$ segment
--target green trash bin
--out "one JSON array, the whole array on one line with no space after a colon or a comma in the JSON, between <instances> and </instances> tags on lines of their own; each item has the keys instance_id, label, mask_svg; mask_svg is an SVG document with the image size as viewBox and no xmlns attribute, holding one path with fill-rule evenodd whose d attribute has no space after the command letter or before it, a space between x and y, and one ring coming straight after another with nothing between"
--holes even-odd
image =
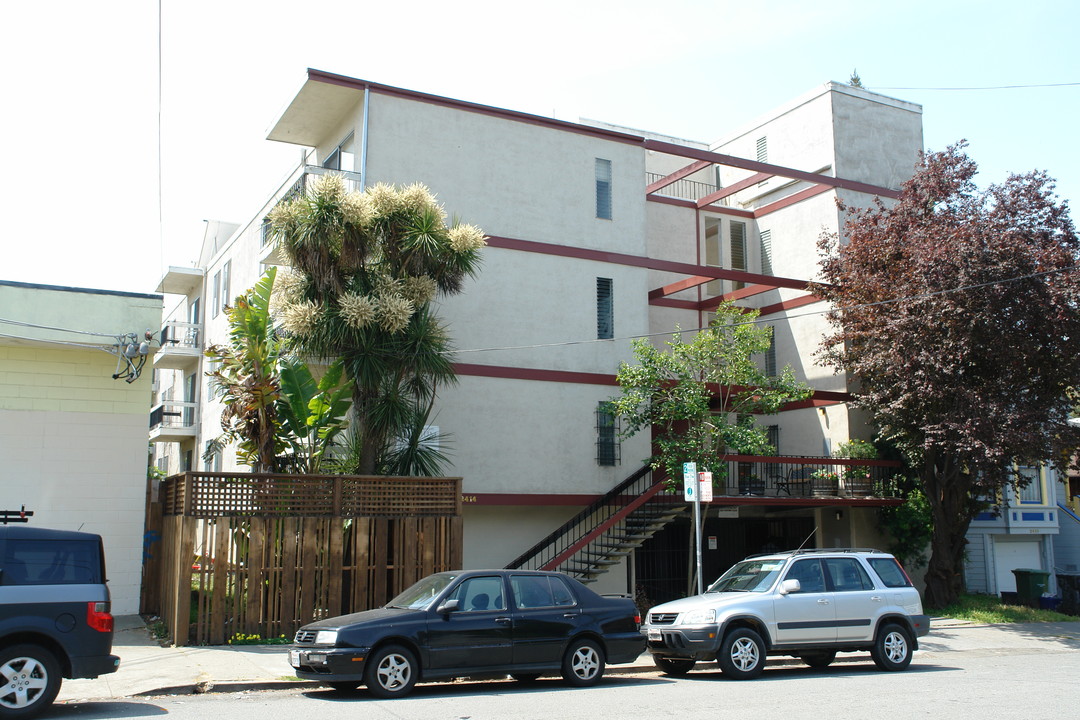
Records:
<instances>
[{"instance_id":1,"label":"green trash bin","mask_svg":"<svg viewBox=\"0 0 1080 720\"><path fill-rule=\"evenodd\" d=\"M1042 595L1047 591L1048 585L1049 572L1037 569L1023 568L1019 568L1011 570L1016 579L1017 593L1022 604L1033 606L1037 606Z\"/></svg>"}]
</instances>

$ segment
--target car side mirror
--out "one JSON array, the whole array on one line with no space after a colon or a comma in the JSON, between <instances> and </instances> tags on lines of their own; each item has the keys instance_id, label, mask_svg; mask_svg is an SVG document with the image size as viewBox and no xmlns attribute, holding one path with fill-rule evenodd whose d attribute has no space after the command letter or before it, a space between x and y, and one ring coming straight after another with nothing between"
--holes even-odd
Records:
<instances>
[{"instance_id":1,"label":"car side mirror","mask_svg":"<svg viewBox=\"0 0 1080 720\"><path fill-rule=\"evenodd\" d=\"M436 610L437 613L445 615L460 610L460 599L449 599L441 604Z\"/></svg>"},{"instance_id":2,"label":"car side mirror","mask_svg":"<svg viewBox=\"0 0 1080 720\"><path fill-rule=\"evenodd\" d=\"M793 593L798 593L801 589L801 582L797 579L787 579L782 582L779 591L781 595L785 595Z\"/></svg>"}]
</instances>

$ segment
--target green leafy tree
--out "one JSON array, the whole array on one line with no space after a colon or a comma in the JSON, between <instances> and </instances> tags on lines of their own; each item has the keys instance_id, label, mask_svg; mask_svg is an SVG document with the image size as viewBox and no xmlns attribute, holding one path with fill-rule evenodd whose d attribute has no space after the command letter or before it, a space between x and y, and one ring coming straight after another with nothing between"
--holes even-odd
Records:
<instances>
[{"instance_id":1,"label":"green leafy tree","mask_svg":"<svg viewBox=\"0 0 1080 720\"><path fill-rule=\"evenodd\" d=\"M868 409L883 438L901 450L918 473L934 521L925 600L929 608L940 608L956 600L962 589L962 566L966 534L973 516L1016 482L1015 465L1037 465L1062 456L1077 443L1076 433L1065 424L1071 409L1068 388L1080 386L1080 277L1076 266L1080 247L1066 203L1057 201L1052 181L1042 172L1011 176L1003 183L979 192L972 180L977 168L959 145L924 156L896 202L859 210L840 205L849 215L842 244L834 235L821 238L823 286L817 290L834 304L830 317L836 330L823 344L823 358L859 379L858 404Z\"/></svg>"},{"instance_id":2,"label":"green leafy tree","mask_svg":"<svg viewBox=\"0 0 1080 720\"><path fill-rule=\"evenodd\" d=\"M217 369L207 374L212 378L212 385L225 407L221 417L223 435L214 442L214 448L236 441L238 445L238 459L256 472L276 472L281 470L279 456L286 446L281 436L277 405L281 393L276 368L280 347L274 336L270 308L270 301L276 269L272 268L248 292L236 298L234 304L225 310L230 324L228 344L210 346L205 352L206 356L218 363Z\"/></svg>"},{"instance_id":3,"label":"green leafy tree","mask_svg":"<svg viewBox=\"0 0 1080 720\"><path fill-rule=\"evenodd\" d=\"M617 377L623 395L613 400L615 412L624 418L623 437L630 437L643 430L655 429L656 454L649 460L654 469L664 469L670 485L682 476L682 463L695 461L700 471L712 470L715 483L723 482L727 471L721 457L726 453L767 454L775 451L768 442L766 428L756 425L753 415L777 413L784 404L809 397L810 389L795 380L791 367L785 367L778 376L766 376L753 357L770 349L772 328L755 323L758 312L742 310L727 302L718 307L711 326L696 333L691 341L684 343L681 332L676 332L663 350L644 339L633 342L637 365L622 364Z\"/></svg>"},{"instance_id":4,"label":"green leafy tree","mask_svg":"<svg viewBox=\"0 0 1080 720\"><path fill-rule=\"evenodd\" d=\"M461 293L466 279L478 272L484 236L479 228L463 224L448 225L444 210L425 187L416 184L402 189L380 184L362 192L348 192L341 176L329 174L318 177L304 195L279 204L270 214L271 228L294 271L283 285L277 303L291 349L326 362L341 360L345 375L351 381L355 426L353 430L360 452L355 473L374 474L399 438L415 430L413 424L425 416L440 386L455 382L449 337L432 304L436 297Z\"/></svg>"}]
</instances>

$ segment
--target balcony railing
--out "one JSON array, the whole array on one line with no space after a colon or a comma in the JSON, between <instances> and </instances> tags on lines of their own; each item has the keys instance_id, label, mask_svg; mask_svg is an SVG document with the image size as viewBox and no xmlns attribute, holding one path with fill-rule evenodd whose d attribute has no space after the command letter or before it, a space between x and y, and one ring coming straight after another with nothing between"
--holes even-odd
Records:
<instances>
[{"instance_id":1,"label":"balcony railing","mask_svg":"<svg viewBox=\"0 0 1080 720\"><path fill-rule=\"evenodd\" d=\"M654 194L688 200L696 201L718 190L716 184L685 179L681 179L659 190ZM646 183L650 184L661 179L666 176L662 173L646 172ZM727 204L727 199L723 199L716 204Z\"/></svg>"},{"instance_id":2,"label":"balcony railing","mask_svg":"<svg viewBox=\"0 0 1080 720\"><path fill-rule=\"evenodd\" d=\"M154 358L154 367L160 369L183 369L195 364L202 353L203 341L202 324L170 320L165 323L161 333L161 346Z\"/></svg>"},{"instance_id":3,"label":"balcony railing","mask_svg":"<svg viewBox=\"0 0 1080 720\"><path fill-rule=\"evenodd\" d=\"M714 472L714 496L753 496L782 498L815 497L877 497L890 498L901 497L906 489L901 464L895 461L777 456L773 457L728 455L723 460L726 477L715 468L705 468Z\"/></svg>"},{"instance_id":4,"label":"balcony railing","mask_svg":"<svg viewBox=\"0 0 1080 720\"><path fill-rule=\"evenodd\" d=\"M197 402L173 401L165 401L151 409L149 425L151 440L155 442L178 442L195 437L198 406Z\"/></svg>"}]
</instances>

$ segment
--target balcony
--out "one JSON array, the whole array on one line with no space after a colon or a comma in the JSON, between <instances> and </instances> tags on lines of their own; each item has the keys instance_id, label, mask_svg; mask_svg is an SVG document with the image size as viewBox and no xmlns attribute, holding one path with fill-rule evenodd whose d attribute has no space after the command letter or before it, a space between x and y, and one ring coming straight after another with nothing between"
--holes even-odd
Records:
<instances>
[{"instance_id":1,"label":"balcony","mask_svg":"<svg viewBox=\"0 0 1080 720\"><path fill-rule=\"evenodd\" d=\"M203 269L170 266L156 288L156 292L180 295L188 295L193 291L201 286L205 273Z\"/></svg>"},{"instance_id":2,"label":"balcony","mask_svg":"<svg viewBox=\"0 0 1080 720\"><path fill-rule=\"evenodd\" d=\"M198 413L198 403L194 402L174 401L165 401L151 409L149 431L150 442L181 442L196 438L196 420Z\"/></svg>"},{"instance_id":3,"label":"balcony","mask_svg":"<svg viewBox=\"0 0 1080 720\"><path fill-rule=\"evenodd\" d=\"M202 354L202 324L176 321L167 321L161 332L161 347L154 357L154 369L189 369L195 366Z\"/></svg>"},{"instance_id":4,"label":"balcony","mask_svg":"<svg viewBox=\"0 0 1080 720\"><path fill-rule=\"evenodd\" d=\"M240 233L244 235L257 233L261 250L260 262L269 265L286 265L283 255L278 251L277 244L270 238L268 214L279 202L292 199L303 194L316 176L328 173L340 174L345 178L347 191L361 191L363 187L362 173L329 169L305 163L297 167L265 205L257 216Z\"/></svg>"},{"instance_id":5,"label":"balcony","mask_svg":"<svg viewBox=\"0 0 1080 720\"><path fill-rule=\"evenodd\" d=\"M900 463L893 461L784 456L774 457L727 455L725 459L726 467L726 480L715 480L714 495L716 504L732 504L732 499L739 498L733 504L744 504L749 500L760 498L757 502L782 501L786 504L816 505L841 499L873 502L883 499L894 499L902 496L905 482Z\"/></svg>"}]
</instances>

